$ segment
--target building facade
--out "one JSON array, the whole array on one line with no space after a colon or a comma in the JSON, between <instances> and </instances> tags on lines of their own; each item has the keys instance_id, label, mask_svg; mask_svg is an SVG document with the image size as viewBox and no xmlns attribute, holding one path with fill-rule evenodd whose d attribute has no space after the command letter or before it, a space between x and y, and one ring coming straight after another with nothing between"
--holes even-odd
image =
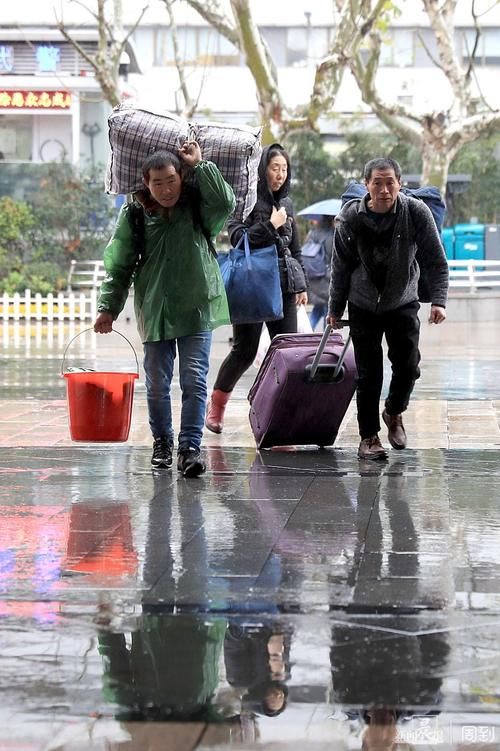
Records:
<instances>
[{"instance_id":1,"label":"building facade","mask_svg":"<svg viewBox=\"0 0 500 751\"><path fill-rule=\"evenodd\" d=\"M89 54L97 49L97 31L92 16L79 4L53 0L19 0L14 6L0 10L0 158L12 162L43 162L65 158L71 162L102 164L107 160L107 117L111 108L103 98L89 63L63 38L54 21L54 10ZM241 53L224 37L200 18L185 2L176 6L178 42L190 95L199 102L196 116L229 122L255 124L258 120L255 86ZM252 0L255 17L276 66L283 101L290 110L306 102L311 93L316 64L327 52L335 32L334 3L323 0ZM402 12L385 34L378 80L379 89L388 101L404 103L417 112L441 110L452 100L446 79L436 64L435 40L419 2L400 0ZM133 48L142 73L129 75L129 92L146 104L172 111L182 111L183 103L174 56L173 37L164 2L151 0L148 10L132 37ZM489 3L490 11L481 17L482 32L474 56L477 98L484 97L493 108L500 108L498 77L500 66L500 6ZM335 106L335 118L323 118L320 125L326 141L333 145L342 143L343 120L357 116L368 125L376 121L363 103L354 80L346 72ZM456 17L455 43L459 60L467 64L476 40L470 0L459 0ZM122 0L125 31L133 26L141 10L135 0Z\"/></svg>"}]
</instances>

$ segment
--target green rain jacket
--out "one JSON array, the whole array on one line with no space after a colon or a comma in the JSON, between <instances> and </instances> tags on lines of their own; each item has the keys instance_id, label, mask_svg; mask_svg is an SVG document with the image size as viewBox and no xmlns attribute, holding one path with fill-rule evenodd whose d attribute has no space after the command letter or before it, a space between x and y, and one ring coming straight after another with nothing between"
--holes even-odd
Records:
<instances>
[{"instance_id":1,"label":"green rain jacket","mask_svg":"<svg viewBox=\"0 0 500 751\"><path fill-rule=\"evenodd\" d=\"M128 218L129 206L125 204L121 209L113 235L104 251L104 264L107 273L100 290L98 310L110 312L116 318L125 305L130 284L134 282L134 306L139 333L143 342L161 341L215 329L230 322L227 301L218 263L201 228L195 226L191 206L179 203L170 210L168 218L160 212L145 212L145 239L143 253L139 264L131 225ZM223 178L216 165L207 161L200 161L194 168L201 197L199 214L205 231L212 237L216 236L234 210L235 202L233 191Z\"/></svg>"}]
</instances>

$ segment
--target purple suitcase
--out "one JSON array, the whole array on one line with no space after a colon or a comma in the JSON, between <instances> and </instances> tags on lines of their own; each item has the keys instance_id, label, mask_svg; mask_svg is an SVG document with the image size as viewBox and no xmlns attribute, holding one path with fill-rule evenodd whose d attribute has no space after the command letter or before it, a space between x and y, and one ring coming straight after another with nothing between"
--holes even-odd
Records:
<instances>
[{"instance_id":1,"label":"purple suitcase","mask_svg":"<svg viewBox=\"0 0 500 751\"><path fill-rule=\"evenodd\" d=\"M287 334L275 336L272 341L248 395L250 406L250 423L258 448L287 445L312 445L327 446L334 443L341 423L355 391L355 370L354 356L349 337L345 343L341 334L328 326L323 334Z\"/></svg>"}]
</instances>

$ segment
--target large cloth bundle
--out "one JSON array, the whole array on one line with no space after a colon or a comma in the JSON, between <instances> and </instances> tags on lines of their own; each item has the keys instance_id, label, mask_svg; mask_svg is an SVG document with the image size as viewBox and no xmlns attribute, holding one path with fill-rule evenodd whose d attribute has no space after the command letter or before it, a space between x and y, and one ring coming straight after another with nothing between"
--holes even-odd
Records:
<instances>
[{"instance_id":1,"label":"large cloth bundle","mask_svg":"<svg viewBox=\"0 0 500 751\"><path fill-rule=\"evenodd\" d=\"M106 191L112 194L123 194L132 193L142 188L142 164L149 155L160 148L176 152L188 138L197 140L200 145L203 158L214 162L234 191L237 203L234 216L243 221L253 208L256 200L258 169L262 149L260 141L261 129L214 123L190 122L171 113L145 109L129 102L124 102L115 107L108 120L111 151L106 178Z\"/></svg>"}]
</instances>

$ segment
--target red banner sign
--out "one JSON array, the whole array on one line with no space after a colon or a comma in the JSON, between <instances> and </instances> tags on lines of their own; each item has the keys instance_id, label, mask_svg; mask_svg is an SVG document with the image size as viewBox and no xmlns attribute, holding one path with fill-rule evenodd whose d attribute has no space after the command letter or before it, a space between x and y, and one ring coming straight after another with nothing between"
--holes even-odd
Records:
<instances>
[{"instance_id":1,"label":"red banner sign","mask_svg":"<svg viewBox=\"0 0 500 751\"><path fill-rule=\"evenodd\" d=\"M64 91L32 91L0 90L0 109L50 109L67 110L71 108L72 100L72 95Z\"/></svg>"}]
</instances>

